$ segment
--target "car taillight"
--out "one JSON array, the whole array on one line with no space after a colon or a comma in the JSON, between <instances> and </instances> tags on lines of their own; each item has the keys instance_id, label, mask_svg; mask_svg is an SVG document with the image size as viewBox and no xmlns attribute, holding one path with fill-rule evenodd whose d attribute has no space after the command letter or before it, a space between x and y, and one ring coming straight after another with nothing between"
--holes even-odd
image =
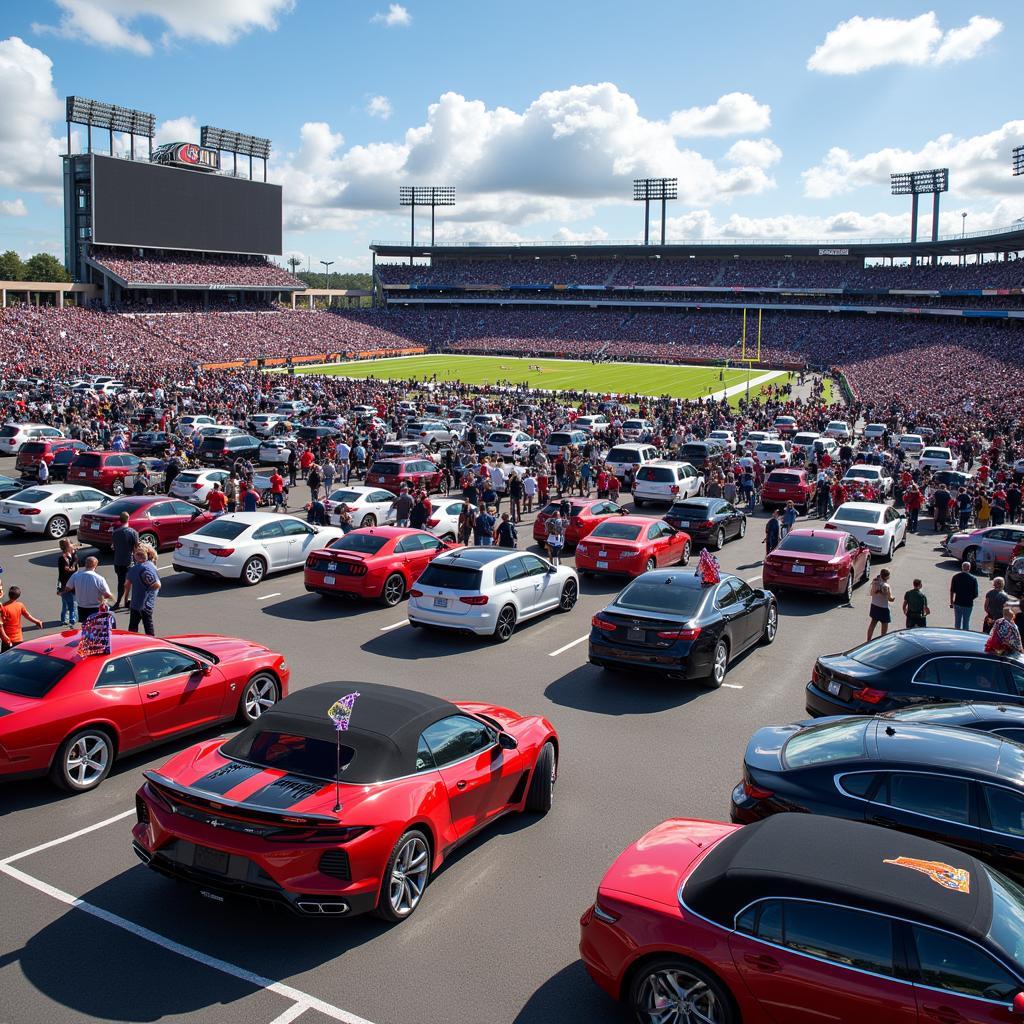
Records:
<instances>
[{"instance_id":1,"label":"car taillight","mask_svg":"<svg viewBox=\"0 0 1024 1024\"><path fill-rule=\"evenodd\" d=\"M701 627L695 627L691 628L683 628L676 630L659 631L656 635L659 639L692 641L697 639L701 632Z\"/></svg>"},{"instance_id":2,"label":"car taillight","mask_svg":"<svg viewBox=\"0 0 1024 1024\"><path fill-rule=\"evenodd\" d=\"M819 667L816 662L812 670L812 675L811 680L814 684L818 684L820 681L820 676Z\"/></svg>"},{"instance_id":3,"label":"car taillight","mask_svg":"<svg viewBox=\"0 0 1024 1024\"><path fill-rule=\"evenodd\" d=\"M367 574L369 568L364 564L358 563L350 565L349 574L355 576L362 576Z\"/></svg>"},{"instance_id":4,"label":"car taillight","mask_svg":"<svg viewBox=\"0 0 1024 1024\"><path fill-rule=\"evenodd\" d=\"M32 516L41 514L41 510L37 508L30 508L26 509L20 509L19 514L26 516Z\"/></svg>"},{"instance_id":5,"label":"car taillight","mask_svg":"<svg viewBox=\"0 0 1024 1024\"><path fill-rule=\"evenodd\" d=\"M136 795L136 809L137 821L139 824L148 825L150 822L150 817L149 808L145 801L138 795Z\"/></svg>"},{"instance_id":6,"label":"car taillight","mask_svg":"<svg viewBox=\"0 0 1024 1024\"><path fill-rule=\"evenodd\" d=\"M227 557L233 554L235 550L233 547L219 547L217 548L209 548L208 550L210 554L216 557Z\"/></svg>"},{"instance_id":7,"label":"car taillight","mask_svg":"<svg viewBox=\"0 0 1024 1024\"><path fill-rule=\"evenodd\" d=\"M460 602L472 606L481 606L487 604L489 600L488 595L475 595L473 596L464 596L459 598Z\"/></svg>"},{"instance_id":8,"label":"car taillight","mask_svg":"<svg viewBox=\"0 0 1024 1024\"><path fill-rule=\"evenodd\" d=\"M176 541L175 544L175 550L180 549L184 546L180 541Z\"/></svg>"},{"instance_id":9,"label":"car taillight","mask_svg":"<svg viewBox=\"0 0 1024 1024\"><path fill-rule=\"evenodd\" d=\"M714 526L714 522L711 520L706 520L696 524L696 527L702 529L709 529Z\"/></svg>"},{"instance_id":10,"label":"car taillight","mask_svg":"<svg viewBox=\"0 0 1024 1024\"><path fill-rule=\"evenodd\" d=\"M613 631L617 628L615 623L602 619L600 616L596 615L592 617L592 627L607 632Z\"/></svg>"},{"instance_id":11,"label":"car taillight","mask_svg":"<svg viewBox=\"0 0 1024 1024\"><path fill-rule=\"evenodd\" d=\"M678 485L672 485L670 488L670 493L674 494L678 494L680 489Z\"/></svg>"},{"instance_id":12,"label":"car taillight","mask_svg":"<svg viewBox=\"0 0 1024 1024\"><path fill-rule=\"evenodd\" d=\"M751 799L759 800L768 799L774 796L774 791L758 786L746 779L743 779L743 791L745 796Z\"/></svg>"},{"instance_id":13,"label":"car taillight","mask_svg":"<svg viewBox=\"0 0 1024 1024\"><path fill-rule=\"evenodd\" d=\"M853 698L863 701L870 704L878 704L887 696L887 692L869 687L865 687L852 693Z\"/></svg>"},{"instance_id":14,"label":"car taillight","mask_svg":"<svg viewBox=\"0 0 1024 1024\"><path fill-rule=\"evenodd\" d=\"M431 528L433 528L437 526L440 520L437 518L432 518L427 520L425 525Z\"/></svg>"},{"instance_id":15,"label":"car taillight","mask_svg":"<svg viewBox=\"0 0 1024 1024\"><path fill-rule=\"evenodd\" d=\"M825 528L834 529L838 529L838 525L830 522L825 523Z\"/></svg>"},{"instance_id":16,"label":"car taillight","mask_svg":"<svg viewBox=\"0 0 1024 1024\"><path fill-rule=\"evenodd\" d=\"M882 529L874 529L867 531L869 536L884 536L885 531Z\"/></svg>"},{"instance_id":17,"label":"car taillight","mask_svg":"<svg viewBox=\"0 0 1024 1024\"><path fill-rule=\"evenodd\" d=\"M192 490L197 490L201 489L202 485L201 483L196 483L192 484Z\"/></svg>"},{"instance_id":18,"label":"car taillight","mask_svg":"<svg viewBox=\"0 0 1024 1024\"><path fill-rule=\"evenodd\" d=\"M423 596L423 592L414 588L409 590L409 596L413 598L418 598Z\"/></svg>"}]
</instances>

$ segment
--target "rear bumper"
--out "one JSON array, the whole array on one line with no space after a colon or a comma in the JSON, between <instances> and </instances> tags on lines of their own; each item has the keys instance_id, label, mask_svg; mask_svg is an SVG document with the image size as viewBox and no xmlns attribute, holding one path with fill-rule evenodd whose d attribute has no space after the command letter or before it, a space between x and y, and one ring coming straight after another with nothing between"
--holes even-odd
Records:
<instances>
[{"instance_id":1,"label":"rear bumper","mask_svg":"<svg viewBox=\"0 0 1024 1024\"><path fill-rule=\"evenodd\" d=\"M596 638L592 634L588 644L588 659L591 664L602 666L635 669L658 672L685 679L699 679L707 677L711 670L711 658L708 652L695 651L691 648L687 651L670 648L659 650L608 643Z\"/></svg>"},{"instance_id":2,"label":"rear bumper","mask_svg":"<svg viewBox=\"0 0 1024 1024\"><path fill-rule=\"evenodd\" d=\"M241 571L229 571L226 567L218 569L209 565L193 564L180 561L172 561L172 566L176 572L184 572L212 578L225 579L238 579Z\"/></svg>"},{"instance_id":3,"label":"rear bumper","mask_svg":"<svg viewBox=\"0 0 1024 1024\"><path fill-rule=\"evenodd\" d=\"M846 577L828 578L787 573L765 572L763 576L763 584L766 589L785 588L838 596L845 592L846 584Z\"/></svg>"},{"instance_id":4,"label":"rear bumper","mask_svg":"<svg viewBox=\"0 0 1024 1024\"><path fill-rule=\"evenodd\" d=\"M807 712L813 717L841 716L854 714L871 714L862 708L853 706L830 696L818 689L813 682L807 684L805 695L805 704Z\"/></svg>"},{"instance_id":5,"label":"rear bumper","mask_svg":"<svg viewBox=\"0 0 1024 1024\"><path fill-rule=\"evenodd\" d=\"M407 607L407 616L410 622L441 628L457 632L467 632L475 635L488 636L494 634L496 614L498 610L497 606L488 605L480 606L471 613L462 615L452 615L412 606L411 602Z\"/></svg>"}]
</instances>

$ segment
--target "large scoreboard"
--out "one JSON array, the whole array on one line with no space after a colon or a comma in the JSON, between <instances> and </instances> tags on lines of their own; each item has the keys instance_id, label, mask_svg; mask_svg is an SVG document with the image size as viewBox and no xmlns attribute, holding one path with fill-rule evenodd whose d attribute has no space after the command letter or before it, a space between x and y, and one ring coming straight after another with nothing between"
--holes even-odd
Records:
<instances>
[{"instance_id":1,"label":"large scoreboard","mask_svg":"<svg viewBox=\"0 0 1024 1024\"><path fill-rule=\"evenodd\" d=\"M91 241L95 244L246 254L278 255L282 254L282 188L278 185L177 167L91 154Z\"/></svg>"}]
</instances>

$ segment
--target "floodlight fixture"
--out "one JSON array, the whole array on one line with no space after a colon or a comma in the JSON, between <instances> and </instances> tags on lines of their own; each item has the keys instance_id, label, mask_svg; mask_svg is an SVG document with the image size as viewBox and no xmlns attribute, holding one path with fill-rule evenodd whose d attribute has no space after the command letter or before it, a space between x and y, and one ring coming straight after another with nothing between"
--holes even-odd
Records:
<instances>
[{"instance_id":1,"label":"floodlight fixture","mask_svg":"<svg viewBox=\"0 0 1024 1024\"><path fill-rule=\"evenodd\" d=\"M894 173L890 175L892 195L912 195L911 224L911 244L916 243L918 223L918 196L924 194L933 194L933 209L931 241L936 242L938 237L940 194L949 190L949 168L936 168L919 171Z\"/></svg>"},{"instance_id":2,"label":"floodlight fixture","mask_svg":"<svg viewBox=\"0 0 1024 1024\"><path fill-rule=\"evenodd\" d=\"M434 247L435 231L435 207L440 206L455 206L455 188L451 186L399 186L399 199L400 205L410 207L411 216L410 249L415 246L415 207L420 206L429 206L431 210L431 247ZM414 257L410 250L410 266Z\"/></svg>"},{"instance_id":3,"label":"floodlight fixture","mask_svg":"<svg viewBox=\"0 0 1024 1024\"><path fill-rule=\"evenodd\" d=\"M1015 147L1012 151L1012 157L1013 175L1016 176L1024 175L1024 145Z\"/></svg>"},{"instance_id":4,"label":"floodlight fixture","mask_svg":"<svg viewBox=\"0 0 1024 1024\"><path fill-rule=\"evenodd\" d=\"M651 201L661 201L661 244L665 245L666 213L666 201L678 199L678 178L646 178L633 180L633 201L643 201L645 205L645 221L644 244L649 244L649 214Z\"/></svg>"},{"instance_id":5,"label":"floodlight fixture","mask_svg":"<svg viewBox=\"0 0 1024 1024\"><path fill-rule=\"evenodd\" d=\"M200 146L230 153L234 156L234 172L237 176L237 157L240 155L249 157L249 178L253 177L253 157L263 161L263 181L267 180L267 164L271 148L271 142L268 138L259 137L206 125L201 127Z\"/></svg>"},{"instance_id":6,"label":"floodlight fixture","mask_svg":"<svg viewBox=\"0 0 1024 1024\"><path fill-rule=\"evenodd\" d=\"M155 116L148 112L75 96L67 96L66 103L67 145L69 155L71 151L71 124L79 124L87 127L87 152L92 153L92 131L93 127L108 130L110 139L110 150L113 154L113 135L115 131L130 135L130 152L134 160L134 136L149 138L149 151L152 156L152 140L155 135Z\"/></svg>"}]
</instances>

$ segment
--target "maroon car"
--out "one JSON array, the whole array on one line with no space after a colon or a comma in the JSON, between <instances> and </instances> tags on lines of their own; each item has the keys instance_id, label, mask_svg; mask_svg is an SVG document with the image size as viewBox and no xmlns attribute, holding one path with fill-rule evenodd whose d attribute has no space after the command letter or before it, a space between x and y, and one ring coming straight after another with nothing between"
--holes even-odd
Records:
<instances>
[{"instance_id":1,"label":"maroon car","mask_svg":"<svg viewBox=\"0 0 1024 1024\"><path fill-rule=\"evenodd\" d=\"M138 532L141 542L151 545L155 549L171 548L180 536L194 531L215 517L212 513L197 508L186 501L161 495L122 497L83 517L78 532L80 541L104 549L111 548L111 534L120 523L120 513L127 512L129 516L128 524Z\"/></svg>"},{"instance_id":2,"label":"maroon car","mask_svg":"<svg viewBox=\"0 0 1024 1024\"><path fill-rule=\"evenodd\" d=\"M431 493L439 490L443 474L437 465L427 457L407 457L383 458L374 462L366 476L366 484L378 486L397 495L400 491L403 484L409 485L410 491L422 488Z\"/></svg>"},{"instance_id":3,"label":"maroon car","mask_svg":"<svg viewBox=\"0 0 1024 1024\"><path fill-rule=\"evenodd\" d=\"M88 450L90 446L85 441L69 438L43 438L25 442L21 447L16 458L15 467L22 477L36 480L38 472L38 465L42 460L52 467L56 455L62 451L74 452Z\"/></svg>"},{"instance_id":4,"label":"maroon car","mask_svg":"<svg viewBox=\"0 0 1024 1024\"><path fill-rule=\"evenodd\" d=\"M856 582L866 582L870 576L871 562L869 549L850 534L836 530L794 529L764 558L762 579L764 587L776 591L786 588L814 591L851 599Z\"/></svg>"}]
</instances>

